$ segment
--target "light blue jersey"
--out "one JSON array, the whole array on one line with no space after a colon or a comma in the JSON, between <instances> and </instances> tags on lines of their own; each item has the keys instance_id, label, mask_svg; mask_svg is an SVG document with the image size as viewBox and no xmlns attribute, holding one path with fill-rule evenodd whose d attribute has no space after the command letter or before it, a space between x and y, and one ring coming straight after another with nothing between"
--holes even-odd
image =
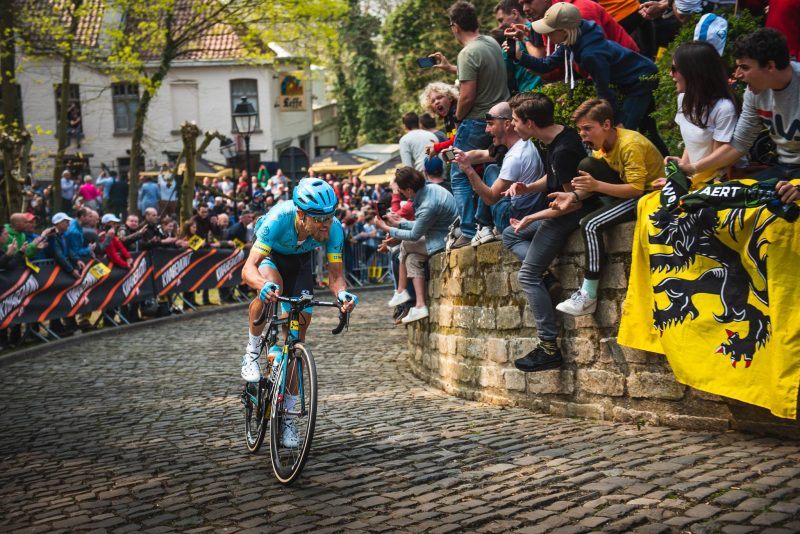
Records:
<instances>
[{"instance_id":1,"label":"light blue jersey","mask_svg":"<svg viewBox=\"0 0 800 534\"><path fill-rule=\"evenodd\" d=\"M341 263L344 240L344 233L341 223L338 219L333 218L327 242L319 242L309 236L302 243L298 243L298 237L295 223L297 211L297 206L290 200L278 202L265 216L258 219L255 226L256 241L252 247L267 256L272 251L285 255L292 255L305 253L323 245L325 249L329 263Z\"/></svg>"}]
</instances>

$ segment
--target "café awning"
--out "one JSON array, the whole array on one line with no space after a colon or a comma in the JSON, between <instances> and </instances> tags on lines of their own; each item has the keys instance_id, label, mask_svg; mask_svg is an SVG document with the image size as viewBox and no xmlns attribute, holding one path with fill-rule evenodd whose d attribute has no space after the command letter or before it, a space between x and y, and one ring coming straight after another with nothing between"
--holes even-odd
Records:
<instances>
[{"instance_id":1,"label":"caf\u00e9 awning","mask_svg":"<svg viewBox=\"0 0 800 534\"><path fill-rule=\"evenodd\" d=\"M333 149L321 155L313 160L310 169L317 173L346 173L350 171L357 172L375 164L374 160L369 160L344 152Z\"/></svg>"},{"instance_id":2,"label":"caf\u00e9 awning","mask_svg":"<svg viewBox=\"0 0 800 534\"><path fill-rule=\"evenodd\" d=\"M394 179L396 170L404 166L403 165L400 156L398 155L387 160L364 170L360 175L360 179L364 182L371 185L380 184L386 184L390 182Z\"/></svg>"}]
</instances>

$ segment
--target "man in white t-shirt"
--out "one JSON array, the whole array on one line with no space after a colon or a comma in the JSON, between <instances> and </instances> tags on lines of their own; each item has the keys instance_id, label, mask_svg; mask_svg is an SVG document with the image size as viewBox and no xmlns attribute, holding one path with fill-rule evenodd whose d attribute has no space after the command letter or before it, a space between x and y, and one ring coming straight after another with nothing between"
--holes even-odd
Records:
<instances>
[{"instance_id":1,"label":"man in white t-shirt","mask_svg":"<svg viewBox=\"0 0 800 534\"><path fill-rule=\"evenodd\" d=\"M474 150L467 152L456 150L456 163L465 174L479 198L476 214L476 219L480 227L471 242L472 246L497 240L509 222L510 217L518 219L547 207L546 198L540 193L525 194L508 197L505 192L516 182L527 184L534 182L545 174L545 169L538 152L533 144L520 138L513 126L511 108L507 102L502 102L492 107L485 117L486 123L486 133L492 136L492 146L487 150ZM473 166L480 163L493 163L485 167L483 178L479 176Z\"/></svg>"},{"instance_id":2,"label":"man in white t-shirt","mask_svg":"<svg viewBox=\"0 0 800 534\"><path fill-rule=\"evenodd\" d=\"M157 181L159 192L158 208L160 213L168 215L175 215L177 212L177 187L176 182L173 178L173 173L168 163L162 163L159 174L157 177Z\"/></svg>"},{"instance_id":3,"label":"man in white t-shirt","mask_svg":"<svg viewBox=\"0 0 800 534\"><path fill-rule=\"evenodd\" d=\"M416 113L410 112L404 115L402 119L407 133L401 137L399 143L401 160L403 165L412 167L419 171L424 173L424 161L426 157L425 148L432 143L438 143L438 138L432 132L425 130L419 128L419 119Z\"/></svg>"}]
</instances>

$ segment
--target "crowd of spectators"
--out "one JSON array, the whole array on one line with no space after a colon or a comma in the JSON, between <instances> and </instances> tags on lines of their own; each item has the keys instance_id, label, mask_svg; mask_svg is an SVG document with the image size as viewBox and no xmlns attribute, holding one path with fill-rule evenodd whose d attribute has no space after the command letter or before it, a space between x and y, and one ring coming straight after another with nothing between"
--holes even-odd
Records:
<instances>
[{"instance_id":1,"label":"crowd of spectators","mask_svg":"<svg viewBox=\"0 0 800 534\"><path fill-rule=\"evenodd\" d=\"M157 176L143 176L137 197L137 210L128 212L128 180L113 172L101 171L96 177L65 170L60 181L61 211L52 211L52 186L43 187L34 180L27 190L23 212L12 214L0 235L0 270L12 270L30 264L54 262L66 273L77 279L81 277L90 260L95 259L114 269L129 269L132 264L131 254L154 249L217 248L249 247L254 238L255 221L281 201L291 198L291 182L280 169L270 177L263 165L253 180L248 180L246 170L241 173L236 184L228 177L199 179L192 201L193 215L180 226L178 218L178 185L169 164L163 164ZM368 186L353 172L343 176L328 174L321 176L333 186L339 200L337 215L345 228L348 275L352 283L363 284L376 276L368 268L385 234L373 224L379 199L389 196L382 186ZM181 298L131 304L119 310L110 310L111 315L120 314L129 322L136 322L147 316L180 313L186 305L194 307L212 304L209 290L197 293L183 292ZM78 329L86 331L95 328L87 316L50 321L50 328L59 336L70 335ZM18 326L0 332L0 345L20 342L24 333ZM219 293L220 302L233 302L238 296L230 289L222 288ZM321 257L316 272L318 287L327 283Z\"/></svg>"},{"instance_id":2,"label":"crowd of spectators","mask_svg":"<svg viewBox=\"0 0 800 534\"><path fill-rule=\"evenodd\" d=\"M412 206L396 206L375 224L388 232L387 246L400 239L397 289L389 303L407 323L427 316L422 259L445 248L440 231L456 218L449 249L480 245L499 239L522 262L518 277L536 322L539 345L527 355L514 355L516 367L528 373L562 366L556 311L575 316L594 313L598 304L598 287L605 260L603 231L636 218L639 198L665 185L665 164L672 159L689 177L693 190L711 182L727 180L732 166L745 167L745 175L760 180L775 179L775 196L785 203L797 202L800 192L789 180L800 179L800 64L796 63L798 34L781 21L739 38L735 43L725 43L724 32L707 30L722 19L722 12L700 20L696 40L677 47L672 58L671 73L678 95L676 121L683 140L683 153L670 155L652 116L658 69L653 59L659 46L665 46L693 13L719 11L725 2L606 0L502 0L494 9L498 24L489 37L481 33L476 10L469 2L458 0L448 10L450 30L462 48L454 65L439 51L430 54L437 68L453 76L453 83L431 82L419 96L422 111L442 120L447 139L434 138L413 112L402 117L406 133L400 141L404 165L390 187L414 202ZM562 301L562 286L548 268L574 230L580 230L586 250L581 288ZM598 97L583 102L574 112L571 125L555 123L555 102L537 90L544 84L563 79L571 89L579 77L592 81ZM747 168L749 151L758 136L768 135L776 147L777 161L761 169ZM800 15L799 2L769 1L769 9ZM725 46L731 47L736 66L726 65L721 56ZM741 102L730 85L736 80L747 85ZM449 173L440 171L449 162Z\"/></svg>"}]
</instances>

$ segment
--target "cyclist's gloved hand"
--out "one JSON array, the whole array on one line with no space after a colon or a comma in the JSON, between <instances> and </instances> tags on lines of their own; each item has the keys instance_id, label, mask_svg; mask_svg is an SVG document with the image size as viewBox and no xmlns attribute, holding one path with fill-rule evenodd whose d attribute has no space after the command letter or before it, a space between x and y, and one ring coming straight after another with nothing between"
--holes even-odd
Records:
<instances>
[{"instance_id":1,"label":"cyclist's gloved hand","mask_svg":"<svg viewBox=\"0 0 800 534\"><path fill-rule=\"evenodd\" d=\"M272 281L267 281L263 286L259 294L259 299L263 301L268 300L269 295L272 291L276 295L280 290L280 286Z\"/></svg>"},{"instance_id":2,"label":"cyclist's gloved hand","mask_svg":"<svg viewBox=\"0 0 800 534\"><path fill-rule=\"evenodd\" d=\"M340 290L337 295L338 300L343 303L352 302L352 307L349 309L351 310L355 307L358 301L357 296L344 290Z\"/></svg>"}]
</instances>

